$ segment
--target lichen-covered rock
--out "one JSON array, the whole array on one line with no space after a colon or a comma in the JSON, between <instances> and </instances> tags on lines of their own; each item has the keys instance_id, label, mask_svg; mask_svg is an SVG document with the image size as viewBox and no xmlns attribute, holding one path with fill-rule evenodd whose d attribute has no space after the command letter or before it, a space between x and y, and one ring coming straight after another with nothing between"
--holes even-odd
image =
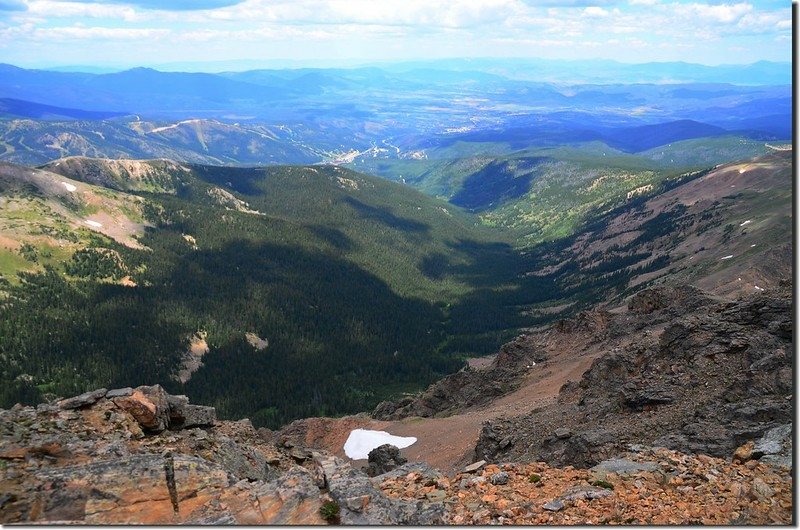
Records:
<instances>
[{"instance_id":1,"label":"lichen-covered rock","mask_svg":"<svg viewBox=\"0 0 800 530\"><path fill-rule=\"evenodd\" d=\"M336 457L317 453L314 458L316 464L323 470L326 486L332 499L340 506L340 520L342 524L367 525L401 524L414 525L422 525L443 524L444 508L441 503L418 501L404 501L387 498L382 492L373 485L366 474L354 469L344 461Z\"/></svg>"}]
</instances>

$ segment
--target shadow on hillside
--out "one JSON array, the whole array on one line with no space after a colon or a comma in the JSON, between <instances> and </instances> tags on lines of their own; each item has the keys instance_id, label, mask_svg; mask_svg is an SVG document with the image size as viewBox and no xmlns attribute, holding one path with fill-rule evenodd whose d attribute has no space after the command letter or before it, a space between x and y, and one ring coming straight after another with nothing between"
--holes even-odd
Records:
<instances>
[{"instance_id":1,"label":"shadow on hillside","mask_svg":"<svg viewBox=\"0 0 800 530\"><path fill-rule=\"evenodd\" d=\"M307 227L309 231L330 245L338 250L345 251L350 251L354 250L356 246L351 238L338 229L333 228L321 225L313 225Z\"/></svg>"},{"instance_id":2,"label":"shadow on hillside","mask_svg":"<svg viewBox=\"0 0 800 530\"><path fill-rule=\"evenodd\" d=\"M451 203L475 212L498 206L503 203L520 197L529 191L534 175L534 169L548 158L542 157L528 157L515 160L516 167L510 167L508 161L502 160L492 162L480 170L468 176L457 193L450 199Z\"/></svg>"},{"instance_id":3,"label":"shadow on hillside","mask_svg":"<svg viewBox=\"0 0 800 530\"><path fill-rule=\"evenodd\" d=\"M360 214L363 218L376 220L392 228L407 232L430 232L430 226L424 223L410 219L400 217L394 214L387 208L370 206L352 197L347 197L343 200Z\"/></svg>"}]
</instances>

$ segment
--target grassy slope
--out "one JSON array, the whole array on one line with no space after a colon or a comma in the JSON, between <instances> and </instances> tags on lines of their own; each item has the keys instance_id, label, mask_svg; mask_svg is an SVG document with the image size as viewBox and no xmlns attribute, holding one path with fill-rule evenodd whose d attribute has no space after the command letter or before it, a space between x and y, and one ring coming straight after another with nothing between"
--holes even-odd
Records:
<instances>
[{"instance_id":1,"label":"grassy slope","mask_svg":"<svg viewBox=\"0 0 800 530\"><path fill-rule=\"evenodd\" d=\"M363 160L352 165L391 179L400 180L425 192L460 204L463 200L472 205L486 225L506 228L516 235L518 245L527 246L568 236L574 233L593 213L628 199L628 194L644 193L648 186L656 186L665 179L718 164L765 154L769 151L763 143L734 136L681 141L636 154L628 154L598 142L592 142L554 147L535 147L513 152L504 144L458 142L450 146L431 150L429 160ZM495 186L499 195L470 201L470 195L487 192L500 179L508 182ZM511 192L514 179L526 179L526 194ZM538 159L536 165L524 162Z\"/></svg>"}]
</instances>

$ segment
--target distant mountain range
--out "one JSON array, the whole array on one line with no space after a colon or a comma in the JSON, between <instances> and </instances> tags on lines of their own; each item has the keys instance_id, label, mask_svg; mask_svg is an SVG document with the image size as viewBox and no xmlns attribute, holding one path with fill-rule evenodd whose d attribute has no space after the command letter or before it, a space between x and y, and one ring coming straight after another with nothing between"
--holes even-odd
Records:
<instances>
[{"instance_id":1,"label":"distant mountain range","mask_svg":"<svg viewBox=\"0 0 800 530\"><path fill-rule=\"evenodd\" d=\"M419 166L422 160L457 159L476 154L507 155L519 150L596 142L627 153L638 153L683 140L734 136L745 141L789 141L792 134L790 84L740 85L716 82L671 84L634 82L639 78L619 76L626 84L570 84L545 82L547 69L558 65L545 62L537 80L522 80L513 60L495 64L481 59L342 69L255 70L222 74L166 72L143 68L103 74L22 69L0 64L0 159L19 163L38 164L66 156L166 158L195 163L249 165L328 162L366 169L401 181L409 175L391 170L399 160ZM790 71L777 63L757 63L744 71ZM669 65L624 65L613 63L614 68L664 71ZM726 72L725 68L679 65L676 71ZM762 75L762 82L778 81L777 75Z\"/></svg>"},{"instance_id":2,"label":"distant mountain range","mask_svg":"<svg viewBox=\"0 0 800 530\"><path fill-rule=\"evenodd\" d=\"M701 82L746 85L791 84L791 67L789 63L762 61L750 64L704 65L680 61L670 62L628 63L602 59L588 60L555 60L536 58L509 58L481 57L387 62L376 62L360 64L342 62L325 68L351 69L374 68L393 73L405 73L411 70L425 70L457 72L473 71L494 74L512 79L567 83L692 83ZM235 61L202 61L154 64L149 67L168 72L201 72L212 73L263 70L281 71L290 70L313 70L321 68L308 61L270 61L239 60ZM124 67L99 67L92 65L74 65L45 68L46 70L68 72L108 73L125 71Z\"/></svg>"}]
</instances>

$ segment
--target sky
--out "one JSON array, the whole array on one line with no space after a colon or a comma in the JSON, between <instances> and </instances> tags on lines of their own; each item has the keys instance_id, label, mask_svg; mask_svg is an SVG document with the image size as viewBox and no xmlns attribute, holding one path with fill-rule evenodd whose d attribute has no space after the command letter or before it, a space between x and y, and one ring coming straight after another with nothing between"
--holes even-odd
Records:
<instances>
[{"instance_id":1,"label":"sky","mask_svg":"<svg viewBox=\"0 0 800 530\"><path fill-rule=\"evenodd\" d=\"M237 61L243 66L338 66L457 57L532 57L562 60L604 58L629 63L660 61L683 61L704 64L745 64L762 60L791 62L792 17L790 0L703 2L687 0L219 0L116 0L108 1L0 0L0 62L36 68L72 65L87 65L120 68L139 66L194 66L194 70L216 71Z\"/></svg>"}]
</instances>

